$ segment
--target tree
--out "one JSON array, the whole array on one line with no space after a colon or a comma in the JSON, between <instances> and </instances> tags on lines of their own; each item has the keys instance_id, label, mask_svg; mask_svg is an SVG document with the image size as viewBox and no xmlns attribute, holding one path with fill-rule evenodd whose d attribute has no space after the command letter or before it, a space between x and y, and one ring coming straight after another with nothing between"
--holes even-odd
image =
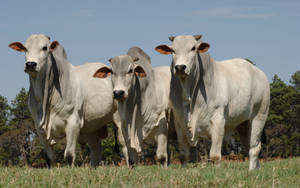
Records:
<instances>
[{"instance_id":1,"label":"tree","mask_svg":"<svg viewBox=\"0 0 300 188\"><path fill-rule=\"evenodd\" d=\"M16 97L11 103L11 113L12 119L10 123L21 122L19 121L26 120L32 120L30 112L28 108L28 93L23 87L19 92Z\"/></svg>"},{"instance_id":2,"label":"tree","mask_svg":"<svg viewBox=\"0 0 300 188\"><path fill-rule=\"evenodd\" d=\"M300 90L300 70L299 70L293 74L290 80L290 82L294 88L298 90L299 92Z\"/></svg>"},{"instance_id":3,"label":"tree","mask_svg":"<svg viewBox=\"0 0 300 188\"><path fill-rule=\"evenodd\" d=\"M9 113L9 106L7 102L7 99L5 97L1 96L0 97L0 135L7 131L8 128L7 125Z\"/></svg>"},{"instance_id":4,"label":"tree","mask_svg":"<svg viewBox=\"0 0 300 188\"><path fill-rule=\"evenodd\" d=\"M293 87L285 84L277 75L275 75L270 85L271 93L271 97L269 115L266 124L266 131L268 142L269 151L271 152L268 154L272 157L280 156L283 157L296 156L300 155L299 150L299 143L300 138L299 127L300 123L299 116L300 103L299 102L300 92Z\"/></svg>"}]
</instances>

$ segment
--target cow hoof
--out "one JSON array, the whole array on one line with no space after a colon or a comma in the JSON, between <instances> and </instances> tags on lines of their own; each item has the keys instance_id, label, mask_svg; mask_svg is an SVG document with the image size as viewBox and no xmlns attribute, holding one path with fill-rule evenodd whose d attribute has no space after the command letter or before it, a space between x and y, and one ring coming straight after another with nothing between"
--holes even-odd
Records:
<instances>
[{"instance_id":1,"label":"cow hoof","mask_svg":"<svg viewBox=\"0 0 300 188\"><path fill-rule=\"evenodd\" d=\"M73 157L71 156L66 156L65 159L68 165L71 166L73 163Z\"/></svg>"},{"instance_id":2,"label":"cow hoof","mask_svg":"<svg viewBox=\"0 0 300 188\"><path fill-rule=\"evenodd\" d=\"M165 157L162 157L158 159L158 161L161 165L162 167L167 168L167 161Z\"/></svg>"}]
</instances>

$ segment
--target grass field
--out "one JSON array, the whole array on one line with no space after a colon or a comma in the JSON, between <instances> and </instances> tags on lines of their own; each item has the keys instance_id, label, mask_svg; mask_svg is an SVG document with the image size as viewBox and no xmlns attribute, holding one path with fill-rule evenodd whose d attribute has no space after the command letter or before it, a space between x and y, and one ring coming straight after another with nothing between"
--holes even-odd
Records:
<instances>
[{"instance_id":1,"label":"grass field","mask_svg":"<svg viewBox=\"0 0 300 188\"><path fill-rule=\"evenodd\" d=\"M195 164L190 164L185 168L181 168L180 165L171 165L168 169L164 169L157 165L147 166L138 166L132 169L125 167L121 167L101 166L96 169L85 167L74 167L76 168L67 167L47 169L19 168L15 167L0 167L0 187L173 187L263 187L285 187L290 188L295 187L300 188L300 158L293 158L264 162L261 163L261 169L250 172L248 172L248 162L238 162L222 161L219 165L203 162Z\"/></svg>"}]
</instances>

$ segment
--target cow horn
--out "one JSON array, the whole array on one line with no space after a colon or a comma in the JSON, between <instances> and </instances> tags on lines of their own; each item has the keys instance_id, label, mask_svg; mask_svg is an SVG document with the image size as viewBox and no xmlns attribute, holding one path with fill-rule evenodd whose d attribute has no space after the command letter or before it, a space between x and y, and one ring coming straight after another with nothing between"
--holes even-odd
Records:
<instances>
[{"instance_id":1,"label":"cow horn","mask_svg":"<svg viewBox=\"0 0 300 188\"><path fill-rule=\"evenodd\" d=\"M139 60L139 58L137 57L131 56L131 57L134 63L135 62Z\"/></svg>"},{"instance_id":2,"label":"cow horn","mask_svg":"<svg viewBox=\"0 0 300 188\"><path fill-rule=\"evenodd\" d=\"M171 37L168 37L171 42L172 40L172 43L175 38L174 36L169 36Z\"/></svg>"},{"instance_id":3,"label":"cow horn","mask_svg":"<svg viewBox=\"0 0 300 188\"><path fill-rule=\"evenodd\" d=\"M46 36L50 42L51 39L47 34Z\"/></svg>"},{"instance_id":4,"label":"cow horn","mask_svg":"<svg viewBox=\"0 0 300 188\"><path fill-rule=\"evenodd\" d=\"M194 38L197 40L201 39L202 35L194 35Z\"/></svg>"}]
</instances>

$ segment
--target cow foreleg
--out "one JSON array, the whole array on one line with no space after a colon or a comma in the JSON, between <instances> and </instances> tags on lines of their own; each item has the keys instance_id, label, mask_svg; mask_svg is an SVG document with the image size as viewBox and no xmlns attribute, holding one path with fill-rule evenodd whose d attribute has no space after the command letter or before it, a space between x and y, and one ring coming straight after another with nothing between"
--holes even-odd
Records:
<instances>
[{"instance_id":1,"label":"cow foreleg","mask_svg":"<svg viewBox=\"0 0 300 188\"><path fill-rule=\"evenodd\" d=\"M125 132L126 134L125 130L122 130L122 126L119 114L118 112L115 112L113 116L113 122L117 128L117 134L118 140L122 148L122 152L124 156L127 166L129 167L132 162L129 159L129 154L128 147L129 145L125 143L130 142L128 141L126 142L125 138L124 137Z\"/></svg>"},{"instance_id":2,"label":"cow foreleg","mask_svg":"<svg viewBox=\"0 0 300 188\"><path fill-rule=\"evenodd\" d=\"M67 162L73 166L74 166L74 164L76 156L75 152L78 139L80 131L81 123L81 122L78 117L74 116L71 116L68 121L68 123L65 131L66 133L66 146L64 154L64 159L68 161Z\"/></svg>"},{"instance_id":3,"label":"cow foreleg","mask_svg":"<svg viewBox=\"0 0 300 188\"><path fill-rule=\"evenodd\" d=\"M159 124L159 132L157 138L157 149L156 153L157 159L162 165L163 167L167 168L168 164L168 140L167 136L168 134L167 123L165 119L162 119Z\"/></svg>"},{"instance_id":4,"label":"cow foreleg","mask_svg":"<svg viewBox=\"0 0 300 188\"><path fill-rule=\"evenodd\" d=\"M50 144L47 140L45 135L43 134L38 130L37 129L38 136L41 143L43 147L46 154L47 155L45 160L46 160L48 168L53 167L55 167L56 163L55 155Z\"/></svg>"},{"instance_id":5,"label":"cow foreleg","mask_svg":"<svg viewBox=\"0 0 300 188\"><path fill-rule=\"evenodd\" d=\"M189 161L190 155L190 146L188 141L184 135L180 125L178 124L180 123L175 121L175 126L178 142L179 145L180 159L182 167L185 167L188 161Z\"/></svg>"},{"instance_id":6,"label":"cow foreleg","mask_svg":"<svg viewBox=\"0 0 300 188\"><path fill-rule=\"evenodd\" d=\"M224 136L225 126L225 119L223 115L223 113L217 113L211 121L210 119L210 130L212 145L211 143L210 155L210 159L214 161L218 161L221 160L221 152L222 144Z\"/></svg>"}]
</instances>

